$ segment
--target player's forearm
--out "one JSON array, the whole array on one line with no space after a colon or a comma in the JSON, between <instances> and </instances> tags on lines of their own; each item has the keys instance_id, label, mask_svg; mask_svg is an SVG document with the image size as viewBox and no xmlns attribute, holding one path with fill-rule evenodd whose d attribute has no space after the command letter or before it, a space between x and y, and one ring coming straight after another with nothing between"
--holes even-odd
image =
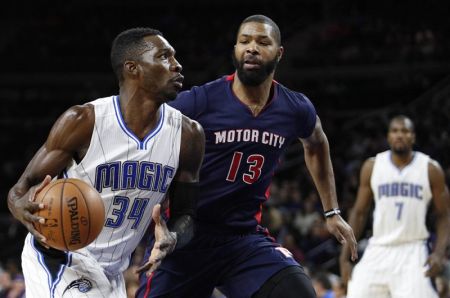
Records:
<instances>
[{"instance_id":1,"label":"player's forearm","mask_svg":"<svg viewBox=\"0 0 450 298\"><path fill-rule=\"evenodd\" d=\"M28 180L22 179L14 185L10 190L7 197L7 201L8 207L12 215L13 214L14 216L14 205L16 201L22 197L27 193L31 186L30 184L26 182Z\"/></svg>"},{"instance_id":2,"label":"player's forearm","mask_svg":"<svg viewBox=\"0 0 450 298\"><path fill-rule=\"evenodd\" d=\"M194 226L195 228L194 218L190 215L181 215L170 219L168 223L168 227L170 232L175 232L177 236L177 241L175 249L182 248L191 241L194 235Z\"/></svg>"},{"instance_id":3,"label":"player's forearm","mask_svg":"<svg viewBox=\"0 0 450 298\"><path fill-rule=\"evenodd\" d=\"M330 155L328 142L325 136L319 142L305 146L305 161L321 199L324 211L338 207L335 184L335 180Z\"/></svg>"},{"instance_id":4,"label":"player's forearm","mask_svg":"<svg viewBox=\"0 0 450 298\"><path fill-rule=\"evenodd\" d=\"M352 227L356 240L360 239L361 236L367 221L367 215L368 211L356 210L352 210L350 214L348 222L351 227ZM350 249L348 245L349 244L344 244L341 253L340 257L341 259L348 260L350 256Z\"/></svg>"},{"instance_id":5,"label":"player's forearm","mask_svg":"<svg viewBox=\"0 0 450 298\"><path fill-rule=\"evenodd\" d=\"M186 182L176 181L172 183L170 190L170 210L171 216L168 225L169 231L177 233L177 243L175 249L185 246L194 237L194 219L196 215L196 205L198 194L198 182Z\"/></svg>"},{"instance_id":6,"label":"player's forearm","mask_svg":"<svg viewBox=\"0 0 450 298\"><path fill-rule=\"evenodd\" d=\"M434 252L440 255L444 256L448 245L449 237L450 221L449 214L445 212L438 215L438 218L436 224L436 235L437 233L436 243L435 247Z\"/></svg>"}]
</instances>

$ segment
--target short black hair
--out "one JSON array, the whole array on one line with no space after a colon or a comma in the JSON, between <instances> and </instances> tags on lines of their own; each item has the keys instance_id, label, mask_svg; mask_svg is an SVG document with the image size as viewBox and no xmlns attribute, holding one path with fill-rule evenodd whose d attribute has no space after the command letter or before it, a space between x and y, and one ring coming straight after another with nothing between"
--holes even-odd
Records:
<instances>
[{"instance_id":1,"label":"short black hair","mask_svg":"<svg viewBox=\"0 0 450 298\"><path fill-rule=\"evenodd\" d=\"M112 44L110 56L111 60L111 64L114 72L119 82L123 82L123 75L122 71L124 62L127 60L139 60L139 54L146 49L146 44L142 39L147 36L158 35L163 36L160 31L152 28L142 27L128 29L122 32L117 35Z\"/></svg>"},{"instance_id":2,"label":"short black hair","mask_svg":"<svg viewBox=\"0 0 450 298\"><path fill-rule=\"evenodd\" d=\"M280 30L278 26L273 20L266 16L262 15L252 15L243 20L239 28L244 24L250 22L254 22L266 24L270 25L273 29L275 41L280 45L281 45L281 34Z\"/></svg>"},{"instance_id":3,"label":"short black hair","mask_svg":"<svg viewBox=\"0 0 450 298\"><path fill-rule=\"evenodd\" d=\"M408 117L404 115L397 115L392 118L391 119L389 123L389 128L393 122L400 121L409 122L410 124L410 128L413 133L415 132L415 127L413 121Z\"/></svg>"}]
</instances>

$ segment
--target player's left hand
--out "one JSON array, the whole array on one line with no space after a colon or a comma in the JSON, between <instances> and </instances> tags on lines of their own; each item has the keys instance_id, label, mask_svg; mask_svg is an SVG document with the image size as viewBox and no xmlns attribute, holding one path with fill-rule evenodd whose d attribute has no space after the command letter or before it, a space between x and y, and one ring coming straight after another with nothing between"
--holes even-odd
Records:
<instances>
[{"instance_id":1,"label":"player's left hand","mask_svg":"<svg viewBox=\"0 0 450 298\"><path fill-rule=\"evenodd\" d=\"M439 275L442 271L444 267L444 256L440 255L439 254L434 252L430 254L424 266L428 265L429 269L425 271L425 276L430 277L435 277Z\"/></svg>"},{"instance_id":2,"label":"player's left hand","mask_svg":"<svg viewBox=\"0 0 450 298\"><path fill-rule=\"evenodd\" d=\"M152 217L155 223L155 231L154 229L155 242L148 261L142 266L137 269L137 273L141 273L145 271L147 276L148 276L158 268L162 261L165 256L173 251L176 245L177 240L176 233L169 231L165 222L161 217L161 206L162 205L158 204L153 207Z\"/></svg>"},{"instance_id":3,"label":"player's left hand","mask_svg":"<svg viewBox=\"0 0 450 298\"><path fill-rule=\"evenodd\" d=\"M330 233L332 233L341 244L347 243L350 249L351 253L351 257L352 261L358 260L357 246L357 242L352 229L348 223L339 215L335 215L326 219L327 227Z\"/></svg>"}]
</instances>

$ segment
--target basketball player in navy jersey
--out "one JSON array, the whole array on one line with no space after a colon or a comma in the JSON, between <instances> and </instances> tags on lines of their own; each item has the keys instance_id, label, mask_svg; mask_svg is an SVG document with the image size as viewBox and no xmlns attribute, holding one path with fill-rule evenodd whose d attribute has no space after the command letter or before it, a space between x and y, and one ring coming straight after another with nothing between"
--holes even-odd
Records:
<instances>
[{"instance_id":1,"label":"basketball player in navy jersey","mask_svg":"<svg viewBox=\"0 0 450 298\"><path fill-rule=\"evenodd\" d=\"M415 139L414 123L408 117L400 115L393 118L390 122L387 137L390 149L368 159L361 168L360 183L355 204L350 214L349 222L355 231L356 236L360 237L364 229L373 201L375 205L373 220L373 234L361 260L353 270L349 258L349 248L344 244L340 259L341 273L344 283L348 283L348 298L367 297L382 298L386 297L399 298L406 297L429 298L438 297L431 280L439 274L443 268L449 237L448 231L450 227L448 202L450 198L443 171L439 163L423 153L413 150ZM436 214L436 241L433 253L428 253L427 241L429 234L426 225L426 213L431 202Z\"/></svg>"},{"instance_id":2,"label":"basketball player in navy jersey","mask_svg":"<svg viewBox=\"0 0 450 298\"><path fill-rule=\"evenodd\" d=\"M267 198L268 189L277 163L281 155L290 143L300 138L304 145L306 162L320 195L325 213L328 228L340 242L348 242L352 250L352 257L356 258L356 243L352 230L339 214L328 143L312 103L302 94L288 89L273 79L276 66L283 54L279 27L270 19L259 14L244 20L239 29L233 57L236 72L186 92L182 92L172 104L186 115L198 121L204 127L206 140L205 157L200 176L200 193L197 210L198 224L194 238L189 244L165 258L156 272L141 275L141 285L137 297L209 297L216 286L228 297L284 297L316 297L310 279L288 251L273 241L266 229L259 225L261 218L261 206Z\"/></svg>"},{"instance_id":3,"label":"basketball player in navy jersey","mask_svg":"<svg viewBox=\"0 0 450 298\"><path fill-rule=\"evenodd\" d=\"M183 247L193 235L193 215L200 167L204 152L204 133L200 125L165 103L174 99L182 86L181 66L175 58L175 50L158 30L148 28L135 28L123 32L115 38L111 51L111 62L119 83L119 95L101 98L82 105L72 107L62 114L53 126L45 143L37 152L18 181L9 192L8 205L11 212L30 232L26 238L22 255L22 266L25 278L27 297L127 297L123 273L128 267L131 255L142 238L153 217L156 224L155 229L156 244L152 251L151 263L156 266L161 258L171 250ZM83 249L71 252L65 252L50 248L45 244L45 237L35 230L33 223L45 224L46 219L35 215L36 211L47 207L33 202L37 193L50 182L50 178L58 175L82 179L97 189L105 205L106 216L103 228L96 240ZM169 230L160 219L160 203L169 192L173 218L168 222Z\"/></svg>"}]
</instances>

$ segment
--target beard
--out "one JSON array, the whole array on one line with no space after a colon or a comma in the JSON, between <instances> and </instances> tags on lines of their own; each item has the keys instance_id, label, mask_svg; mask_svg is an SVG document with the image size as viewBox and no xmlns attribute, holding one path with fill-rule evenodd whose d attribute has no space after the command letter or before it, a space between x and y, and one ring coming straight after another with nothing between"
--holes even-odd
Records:
<instances>
[{"instance_id":1,"label":"beard","mask_svg":"<svg viewBox=\"0 0 450 298\"><path fill-rule=\"evenodd\" d=\"M412 149L410 147L406 146L391 146L391 150L396 154L400 156L404 156L408 155L411 151Z\"/></svg>"},{"instance_id":2,"label":"beard","mask_svg":"<svg viewBox=\"0 0 450 298\"><path fill-rule=\"evenodd\" d=\"M234 51L232 55L233 64L237 71L237 74L241 82L245 85L252 86L256 86L261 84L265 80L266 80L269 75L274 72L278 63L278 57L274 57L274 59L262 64L260 68L255 70L244 70L244 60L239 61L236 57Z\"/></svg>"}]
</instances>

